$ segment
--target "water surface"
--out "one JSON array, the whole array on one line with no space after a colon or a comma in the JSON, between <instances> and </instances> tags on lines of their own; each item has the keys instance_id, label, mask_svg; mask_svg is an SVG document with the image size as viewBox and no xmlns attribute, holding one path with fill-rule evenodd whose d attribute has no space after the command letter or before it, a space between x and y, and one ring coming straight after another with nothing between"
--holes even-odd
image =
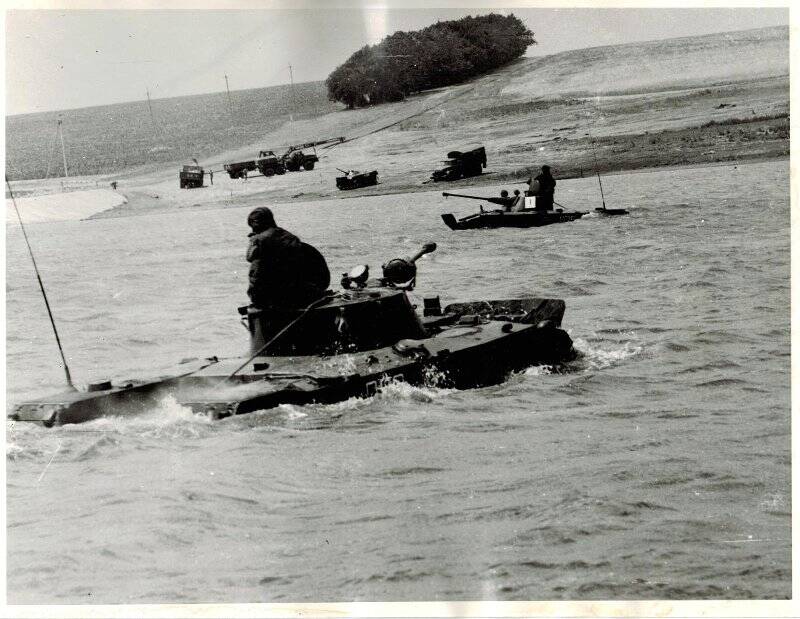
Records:
<instances>
[{"instance_id":1,"label":"water surface","mask_svg":"<svg viewBox=\"0 0 800 619\"><path fill-rule=\"evenodd\" d=\"M416 298L439 293L443 302L536 295L566 299L565 326L583 355L566 374L533 367L494 387L462 392L394 385L375 397L326 406L283 407L213 424L167 401L145 416L50 429L7 423L8 595L11 603L338 601L776 598L790 598L790 258L788 161L615 175L603 179L607 205L631 209L629 218L585 217L577 222L538 229L452 232L439 219L441 211L467 215L478 203L442 198L440 192L275 206L277 222L323 250L334 276L364 261L377 273L381 263L435 239L440 249L421 261ZM248 343L235 308L246 301L246 208L31 225L29 233L76 382L164 373L185 357L242 354ZM7 229L7 395L11 401L59 389L64 380L58 355L19 229ZM559 181L559 203L589 210L600 203L596 179ZM500 187L473 190L487 196Z\"/></svg>"}]
</instances>

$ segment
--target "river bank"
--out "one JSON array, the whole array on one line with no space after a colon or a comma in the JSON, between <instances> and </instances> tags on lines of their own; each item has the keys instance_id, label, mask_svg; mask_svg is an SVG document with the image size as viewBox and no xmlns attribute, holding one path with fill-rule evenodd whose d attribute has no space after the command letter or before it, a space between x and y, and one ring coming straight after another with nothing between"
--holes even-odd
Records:
<instances>
[{"instance_id":1,"label":"river bank","mask_svg":"<svg viewBox=\"0 0 800 619\"><path fill-rule=\"evenodd\" d=\"M261 139L199 160L206 170L214 171L213 186L206 175L206 187L188 190L178 188L178 163L144 165L119 173L71 179L67 182L107 187L113 181L127 202L92 217L116 217L151 213L408 193L507 183L520 186L544 163L561 179L634 170L772 160L789 157L788 28L769 28L749 31L570 51L538 58L524 58L470 82L409 97L406 101L353 110L340 110L289 120L265 132ZM264 147L283 152L279 146L335 137L346 136L347 142L316 150L320 159L315 169L266 178L229 179L222 165L253 158ZM486 147L487 165L482 176L449 183L430 183L430 175L451 150L463 150L477 146ZM343 193L334 186L340 170L378 171L379 185ZM13 182L14 191L30 195L58 191L59 182L51 179ZM634 71L631 67L646 66L648 71Z\"/></svg>"}]
</instances>

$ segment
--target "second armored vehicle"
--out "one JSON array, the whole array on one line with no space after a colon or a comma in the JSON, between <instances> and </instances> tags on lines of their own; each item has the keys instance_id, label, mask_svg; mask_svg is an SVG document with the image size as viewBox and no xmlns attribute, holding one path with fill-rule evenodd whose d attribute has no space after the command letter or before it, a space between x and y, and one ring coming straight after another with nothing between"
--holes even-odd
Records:
<instances>
[{"instance_id":1,"label":"second armored vehicle","mask_svg":"<svg viewBox=\"0 0 800 619\"><path fill-rule=\"evenodd\" d=\"M580 211L566 211L560 208L552 210L536 210L535 205L535 198L530 196L523 197L523 208L516 211L510 209L515 198L497 198L473 196L443 192L442 196L449 196L480 200L504 206L503 209L484 210L481 205L479 212L459 219L450 213L442 214L442 219L447 226L454 230L509 227L525 228L542 226L573 221L582 218L587 213Z\"/></svg>"},{"instance_id":2,"label":"second armored vehicle","mask_svg":"<svg viewBox=\"0 0 800 619\"><path fill-rule=\"evenodd\" d=\"M339 190L350 190L378 184L378 172L374 171L363 173L356 171L346 171L339 169L345 175L336 178L336 185Z\"/></svg>"}]
</instances>

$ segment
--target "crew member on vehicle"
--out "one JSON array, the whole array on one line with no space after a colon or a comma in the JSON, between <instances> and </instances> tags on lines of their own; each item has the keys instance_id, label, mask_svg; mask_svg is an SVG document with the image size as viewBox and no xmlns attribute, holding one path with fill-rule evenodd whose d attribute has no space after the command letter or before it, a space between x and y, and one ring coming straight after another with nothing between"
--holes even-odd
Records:
<instances>
[{"instance_id":1,"label":"crew member on vehicle","mask_svg":"<svg viewBox=\"0 0 800 619\"><path fill-rule=\"evenodd\" d=\"M514 190L514 194L513 201L510 208L511 212L522 212L525 207L525 201L524 197L519 190Z\"/></svg>"},{"instance_id":2,"label":"crew member on vehicle","mask_svg":"<svg viewBox=\"0 0 800 619\"><path fill-rule=\"evenodd\" d=\"M276 225L272 211L266 207L258 207L250 213L247 220L252 232L248 235L250 240L247 252L247 259L250 263L248 292L252 305L264 309L301 309L323 297L330 283L330 274L324 258L314 247L301 241L298 237Z\"/></svg>"},{"instance_id":3,"label":"crew member on vehicle","mask_svg":"<svg viewBox=\"0 0 800 619\"><path fill-rule=\"evenodd\" d=\"M541 173L534 178L529 179L529 194L536 196L536 203L535 210L540 211L547 211L553 209L554 193L556 181L551 174L549 165L545 165L541 167Z\"/></svg>"},{"instance_id":4,"label":"crew member on vehicle","mask_svg":"<svg viewBox=\"0 0 800 619\"><path fill-rule=\"evenodd\" d=\"M504 210L504 211L508 212L510 210L512 203L512 199L509 198L509 194L507 190L501 190L500 196L504 201L502 205Z\"/></svg>"}]
</instances>

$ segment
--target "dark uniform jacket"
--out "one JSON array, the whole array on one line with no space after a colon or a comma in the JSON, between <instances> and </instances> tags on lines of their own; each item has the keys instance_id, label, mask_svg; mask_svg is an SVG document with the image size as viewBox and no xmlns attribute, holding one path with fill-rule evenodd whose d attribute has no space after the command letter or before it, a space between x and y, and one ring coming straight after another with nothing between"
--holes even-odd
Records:
<instances>
[{"instance_id":1,"label":"dark uniform jacket","mask_svg":"<svg viewBox=\"0 0 800 619\"><path fill-rule=\"evenodd\" d=\"M534 180L539 182L539 189L536 195L536 204L535 209L545 211L553 209L554 193L556 181L549 172L543 172L536 176Z\"/></svg>"},{"instance_id":2,"label":"dark uniform jacket","mask_svg":"<svg viewBox=\"0 0 800 619\"><path fill-rule=\"evenodd\" d=\"M247 252L247 259L250 263L248 294L254 306L264 308L295 308L304 307L323 296L330 282L330 275L324 259L318 251L288 231L276 226L249 235L250 243Z\"/></svg>"},{"instance_id":3,"label":"dark uniform jacket","mask_svg":"<svg viewBox=\"0 0 800 619\"><path fill-rule=\"evenodd\" d=\"M546 173L542 172L533 179L539 182L539 190L538 194L544 196L548 195L552 196L554 192L556 184L556 181L550 173Z\"/></svg>"}]
</instances>

